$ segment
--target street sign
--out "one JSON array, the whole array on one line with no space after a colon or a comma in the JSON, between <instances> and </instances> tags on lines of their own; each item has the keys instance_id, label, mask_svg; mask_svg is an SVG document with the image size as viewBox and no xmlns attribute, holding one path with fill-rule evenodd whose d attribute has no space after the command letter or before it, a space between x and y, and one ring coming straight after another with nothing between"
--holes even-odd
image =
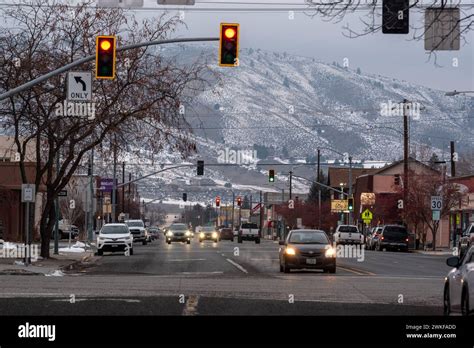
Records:
<instances>
[{"instance_id":1,"label":"street sign","mask_svg":"<svg viewBox=\"0 0 474 348\"><path fill-rule=\"evenodd\" d=\"M365 209L363 213L361 215L362 219L365 220L370 220L370 222L373 218L373 215L371 211L369 209Z\"/></svg>"},{"instance_id":2,"label":"street sign","mask_svg":"<svg viewBox=\"0 0 474 348\"><path fill-rule=\"evenodd\" d=\"M257 205L256 203L252 209L252 213L254 213L258 211L261 207L261 203L257 203Z\"/></svg>"},{"instance_id":3,"label":"street sign","mask_svg":"<svg viewBox=\"0 0 474 348\"><path fill-rule=\"evenodd\" d=\"M370 219L365 219L363 220L366 225L369 225L370 224L372 220Z\"/></svg>"},{"instance_id":4,"label":"street sign","mask_svg":"<svg viewBox=\"0 0 474 348\"><path fill-rule=\"evenodd\" d=\"M425 31L424 35L425 43L425 50L431 51L434 50L460 50L461 32L460 22L461 16L459 7L440 7L436 8L427 8L425 11Z\"/></svg>"},{"instance_id":5,"label":"street sign","mask_svg":"<svg viewBox=\"0 0 474 348\"><path fill-rule=\"evenodd\" d=\"M433 210L432 213L432 219L435 221L439 221L440 219L440 210Z\"/></svg>"},{"instance_id":6,"label":"street sign","mask_svg":"<svg viewBox=\"0 0 474 348\"><path fill-rule=\"evenodd\" d=\"M31 184L22 184L21 198L21 202L23 203L28 202L35 202L35 185Z\"/></svg>"},{"instance_id":7,"label":"street sign","mask_svg":"<svg viewBox=\"0 0 474 348\"><path fill-rule=\"evenodd\" d=\"M331 200L331 212L340 212L347 211L348 209L348 201L346 200Z\"/></svg>"},{"instance_id":8,"label":"street sign","mask_svg":"<svg viewBox=\"0 0 474 348\"><path fill-rule=\"evenodd\" d=\"M114 179L110 178L102 178L100 182L100 190L104 192L111 192L113 191L113 187Z\"/></svg>"},{"instance_id":9,"label":"street sign","mask_svg":"<svg viewBox=\"0 0 474 348\"><path fill-rule=\"evenodd\" d=\"M58 197L67 197L67 190L62 190L58 193Z\"/></svg>"},{"instance_id":10,"label":"street sign","mask_svg":"<svg viewBox=\"0 0 474 348\"><path fill-rule=\"evenodd\" d=\"M431 210L436 211L437 211L441 210L442 206L442 197L440 196L431 196Z\"/></svg>"},{"instance_id":11,"label":"street sign","mask_svg":"<svg viewBox=\"0 0 474 348\"><path fill-rule=\"evenodd\" d=\"M92 101L92 74L89 72L69 72L68 77L67 100L70 102L88 102Z\"/></svg>"}]
</instances>

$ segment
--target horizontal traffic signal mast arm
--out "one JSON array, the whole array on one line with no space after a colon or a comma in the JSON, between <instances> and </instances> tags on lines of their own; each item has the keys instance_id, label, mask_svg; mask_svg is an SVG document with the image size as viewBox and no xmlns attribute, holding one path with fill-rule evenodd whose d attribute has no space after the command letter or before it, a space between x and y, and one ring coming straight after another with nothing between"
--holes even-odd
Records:
<instances>
[{"instance_id":1,"label":"horizontal traffic signal mast arm","mask_svg":"<svg viewBox=\"0 0 474 348\"><path fill-rule=\"evenodd\" d=\"M19 86L4 93L0 95L0 101L10 97L18 93L28 89L50 78L67 71L75 67L85 63L96 59L96 54L94 54L77 60L70 63L62 67L50 72L24 84ZM219 41L219 38L183 38L181 39L174 39L151 41L147 42L128 45L117 48L116 52L124 51L132 49L156 45L168 44L170 43L193 42Z\"/></svg>"}]
</instances>

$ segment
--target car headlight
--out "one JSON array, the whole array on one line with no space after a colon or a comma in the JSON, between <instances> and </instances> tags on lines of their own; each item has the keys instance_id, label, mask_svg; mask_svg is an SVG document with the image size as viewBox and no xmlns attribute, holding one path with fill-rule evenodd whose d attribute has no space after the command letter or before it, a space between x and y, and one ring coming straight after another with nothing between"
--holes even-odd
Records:
<instances>
[{"instance_id":1,"label":"car headlight","mask_svg":"<svg viewBox=\"0 0 474 348\"><path fill-rule=\"evenodd\" d=\"M200 234L200 238L204 238L205 236L205 234L201 232Z\"/></svg>"},{"instance_id":2,"label":"car headlight","mask_svg":"<svg viewBox=\"0 0 474 348\"><path fill-rule=\"evenodd\" d=\"M295 249L290 247L285 249L285 253L288 255L295 255L296 253Z\"/></svg>"},{"instance_id":3,"label":"car headlight","mask_svg":"<svg viewBox=\"0 0 474 348\"><path fill-rule=\"evenodd\" d=\"M213 238L217 238L217 233L215 232L213 232L212 235Z\"/></svg>"},{"instance_id":4,"label":"car headlight","mask_svg":"<svg viewBox=\"0 0 474 348\"><path fill-rule=\"evenodd\" d=\"M191 236L191 232L190 231L186 231L185 235L187 236Z\"/></svg>"},{"instance_id":5,"label":"car headlight","mask_svg":"<svg viewBox=\"0 0 474 348\"><path fill-rule=\"evenodd\" d=\"M173 232L169 231L166 233L166 236L171 237L174 235Z\"/></svg>"},{"instance_id":6,"label":"car headlight","mask_svg":"<svg viewBox=\"0 0 474 348\"><path fill-rule=\"evenodd\" d=\"M331 247L332 248L328 248L325 253L325 256L329 258L331 257L335 257L336 255L336 251L335 249Z\"/></svg>"}]
</instances>

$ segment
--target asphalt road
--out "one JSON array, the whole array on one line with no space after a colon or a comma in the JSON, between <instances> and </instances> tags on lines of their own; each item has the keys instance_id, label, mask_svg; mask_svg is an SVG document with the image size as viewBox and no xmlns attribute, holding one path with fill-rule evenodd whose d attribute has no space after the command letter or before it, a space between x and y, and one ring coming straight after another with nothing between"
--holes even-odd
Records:
<instances>
[{"instance_id":1,"label":"asphalt road","mask_svg":"<svg viewBox=\"0 0 474 348\"><path fill-rule=\"evenodd\" d=\"M261 244L224 241L218 243L193 241L190 245L179 243L165 244L162 239L146 246L134 245L134 255L126 256L121 253L105 253L93 266L70 270L63 277L25 276L0 276L0 313L16 315L50 314L83 315L88 314L183 315L252 315L438 315L442 315L442 301L443 279L449 269L445 264L446 256L433 256L411 253L366 251L357 258L337 258L337 274L326 274L316 270L293 271L289 274L279 273L278 254L279 244L263 239Z\"/></svg>"}]
</instances>

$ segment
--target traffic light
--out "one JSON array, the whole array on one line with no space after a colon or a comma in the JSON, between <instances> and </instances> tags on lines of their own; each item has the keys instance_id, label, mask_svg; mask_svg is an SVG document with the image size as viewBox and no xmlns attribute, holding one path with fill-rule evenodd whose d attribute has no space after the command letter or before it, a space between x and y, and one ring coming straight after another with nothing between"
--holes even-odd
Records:
<instances>
[{"instance_id":1,"label":"traffic light","mask_svg":"<svg viewBox=\"0 0 474 348\"><path fill-rule=\"evenodd\" d=\"M409 34L409 6L410 8L409 0L383 0L382 23L382 32L385 34Z\"/></svg>"},{"instance_id":2,"label":"traffic light","mask_svg":"<svg viewBox=\"0 0 474 348\"><path fill-rule=\"evenodd\" d=\"M183 201L186 202L187 200L187 193L183 193Z\"/></svg>"},{"instance_id":3,"label":"traffic light","mask_svg":"<svg viewBox=\"0 0 474 348\"><path fill-rule=\"evenodd\" d=\"M239 65L238 57L239 53L239 24L233 23L220 23L220 34L219 57L219 66L224 67L234 67Z\"/></svg>"},{"instance_id":4,"label":"traffic light","mask_svg":"<svg viewBox=\"0 0 474 348\"><path fill-rule=\"evenodd\" d=\"M240 196L238 197L237 198L237 205L240 207L242 204L242 200Z\"/></svg>"},{"instance_id":5,"label":"traffic light","mask_svg":"<svg viewBox=\"0 0 474 348\"><path fill-rule=\"evenodd\" d=\"M204 161L200 160L198 161L197 162L197 175L200 176L204 175Z\"/></svg>"},{"instance_id":6,"label":"traffic light","mask_svg":"<svg viewBox=\"0 0 474 348\"><path fill-rule=\"evenodd\" d=\"M220 205L220 198L221 197L217 196L215 201L216 203L216 207L219 207Z\"/></svg>"},{"instance_id":7,"label":"traffic light","mask_svg":"<svg viewBox=\"0 0 474 348\"><path fill-rule=\"evenodd\" d=\"M349 211L353 211L354 209L354 199L353 197L349 197L348 200L348 209Z\"/></svg>"},{"instance_id":8,"label":"traffic light","mask_svg":"<svg viewBox=\"0 0 474 348\"><path fill-rule=\"evenodd\" d=\"M394 181L395 185L398 186L400 185L400 174L395 174Z\"/></svg>"},{"instance_id":9,"label":"traffic light","mask_svg":"<svg viewBox=\"0 0 474 348\"><path fill-rule=\"evenodd\" d=\"M275 181L275 171L272 169L270 169L269 172L269 182L272 183Z\"/></svg>"},{"instance_id":10,"label":"traffic light","mask_svg":"<svg viewBox=\"0 0 474 348\"><path fill-rule=\"evenodd\" d=\"M96 79L115 79L115 62L116 58L115 54L116 50L116 36L98 36L96 39Z\"/></svg>"}]
</instances>

